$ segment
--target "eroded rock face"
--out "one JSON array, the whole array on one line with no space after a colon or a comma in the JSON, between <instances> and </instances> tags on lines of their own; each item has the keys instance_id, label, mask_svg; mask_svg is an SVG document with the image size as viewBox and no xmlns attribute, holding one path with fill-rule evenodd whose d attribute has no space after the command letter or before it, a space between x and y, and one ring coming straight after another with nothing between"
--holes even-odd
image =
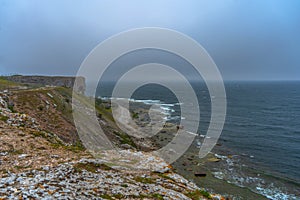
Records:
<instances>
[{"instance_id":1,"label":"eroded rock face","mask_svg":"<svg viewBox=\"0 0 300 200\"><path fill-rule=\"evenodd\" d=\"M83 94L85 93L86 87L85 78L83 77L77 77L77 80L75 77L52 76L28 76L16 75L14 76L10 76L6 77L7 80L19 83L27 84L31 84L47 86L61 86L71 88L75 87L74 88L78 93ZM75 80L75 78L76 79L76 83Z\"/></svg>"}]
</instances>

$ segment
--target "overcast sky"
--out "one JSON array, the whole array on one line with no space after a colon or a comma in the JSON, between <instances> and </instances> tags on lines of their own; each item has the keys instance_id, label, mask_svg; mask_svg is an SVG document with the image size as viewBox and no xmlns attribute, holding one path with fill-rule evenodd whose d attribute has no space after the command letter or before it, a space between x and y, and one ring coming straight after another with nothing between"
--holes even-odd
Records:
<instances>
[{"instance_id":1,"label":"overcast sky","mask_svg":"<svg viewBox=\"0 0 300 200\"><path fill-rule=\"evenodd\" d=\"M174 29L190 36L200 43L209 53L217 65L224 79L258 80L265 79L300 79L300 0L228 0L220 1L214 0L198 1L151 0L145 1L137 0L119 1L109 0L89 1L61 0L21 0L0 0L0 74L9 74L13 73L26 74L75 75L82 61L98 43L115 34L132 28L147 27L162 27Z\"/></svg>"}]
</instances>

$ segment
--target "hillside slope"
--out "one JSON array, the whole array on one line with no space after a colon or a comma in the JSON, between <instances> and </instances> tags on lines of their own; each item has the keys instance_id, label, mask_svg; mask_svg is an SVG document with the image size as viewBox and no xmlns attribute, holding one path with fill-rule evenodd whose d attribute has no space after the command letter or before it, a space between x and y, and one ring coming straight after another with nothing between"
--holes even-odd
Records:
<instances>
[{"instance_id":1,"label":"hillside slope","mask_svg":"<svg viewBox=\"0 0 300 200\"><path fill-rule=\"evenodd\" d=\"M100 159L94 159L83 147L75 130L72 120L72 111L70 103L70 88L34 88L0 93L0 199L14 198L47 199L53 198L58 199L72 198L89 199L208 199L213 198L222 199L217 195L211 195L172 171L171 167L161 159L148 153L131 150L123 150L118 153L105 151ZM114 140L116 145L129 144L135 145L130 137L119 131L111 119L109 111L101 106L97 107L99 119L105 121L107 134Z\"/></svg>"}]
</instances>

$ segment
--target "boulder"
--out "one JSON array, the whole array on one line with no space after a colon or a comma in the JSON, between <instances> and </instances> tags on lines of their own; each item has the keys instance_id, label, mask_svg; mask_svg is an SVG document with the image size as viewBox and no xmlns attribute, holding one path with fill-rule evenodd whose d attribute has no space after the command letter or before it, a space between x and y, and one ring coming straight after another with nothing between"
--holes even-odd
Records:
<instances>
[{"instance_id":1,"label":"boulder","mask_svg":"<svg viewBox=\"0 0 300 200\"><path fill-rule=\"evenodd\" d=\"M199 177L206 177L207 174L204 172L196 172L195 171L194 176Z\"/></svg>"}]
</instances>

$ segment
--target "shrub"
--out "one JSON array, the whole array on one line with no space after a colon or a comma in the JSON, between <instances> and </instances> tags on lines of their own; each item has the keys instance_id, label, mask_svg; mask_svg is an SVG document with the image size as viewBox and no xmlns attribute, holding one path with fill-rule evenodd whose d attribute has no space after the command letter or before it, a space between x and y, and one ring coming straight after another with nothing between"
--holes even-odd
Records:
<instances>
[{"instance_id":1,"label":"shrub","mask_svg":"<svg viewBox=\"0 0 300 200\"><path fill-rule=\"evenodd\" d=\"M1 115L0 118L0 120L6 122L9 118L10 117L4 116Z\"/></svg>"}]
</instances>

